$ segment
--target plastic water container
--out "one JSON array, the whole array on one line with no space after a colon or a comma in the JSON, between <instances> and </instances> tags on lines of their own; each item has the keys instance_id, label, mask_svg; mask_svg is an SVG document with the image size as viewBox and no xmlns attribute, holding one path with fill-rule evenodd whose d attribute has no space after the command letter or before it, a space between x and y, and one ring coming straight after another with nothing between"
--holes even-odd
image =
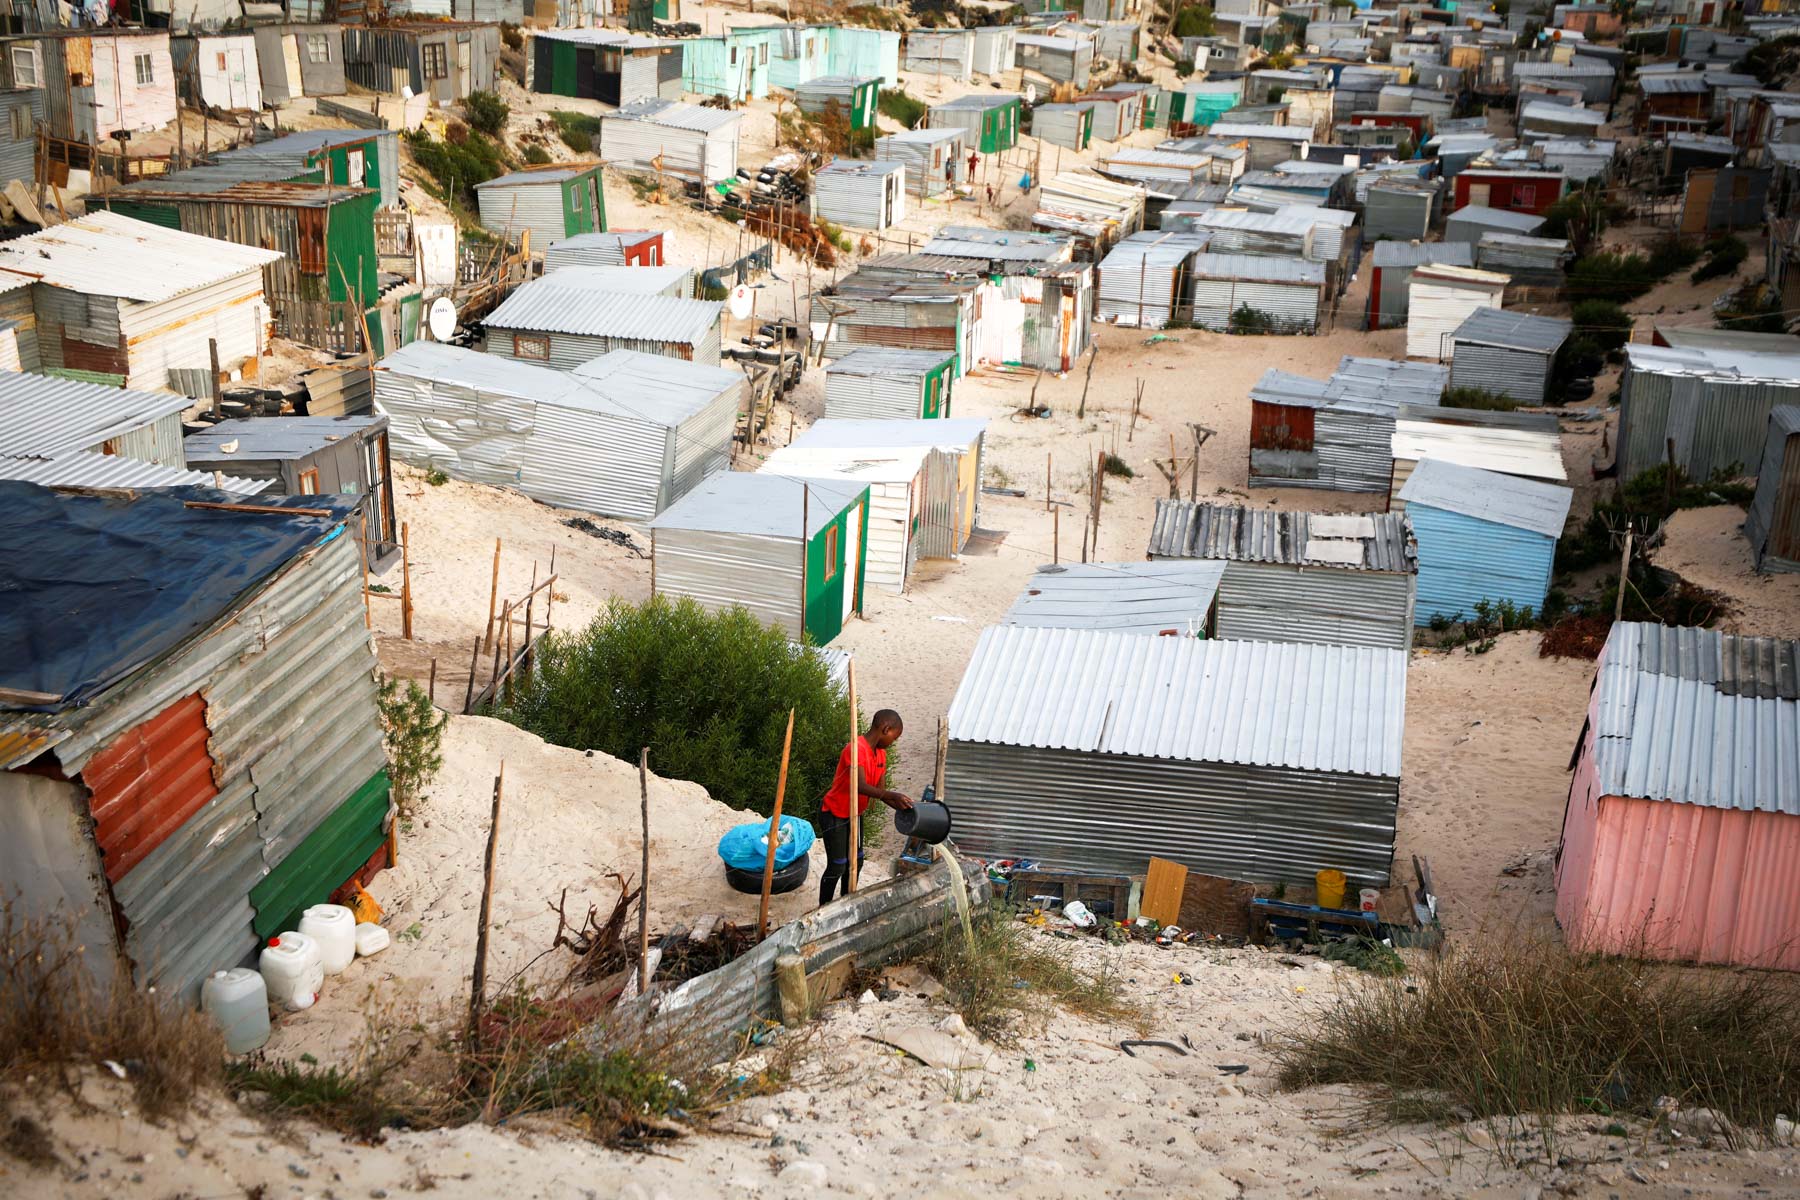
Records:
<instances>
[{"instance_id":1,"label":"plastic water container","mask_svg":"<svg viewBox=\"0 0 1800 1200\"><path fill-rule=\"evenodd\" d=\"M312 1006L323 983L324 969L319 944L312 938L295 930L271 939L261 954L259 963L270 1002L297 1012Z\"/></svg>"},{"instance_id":2,"label":"plastic water container","mask_svg":"<svg viewBox=\"0 0 1800 1200\"><path fill-rule=\"evenodd\" d=\"M355 950L357 955L363 957L370 956L387 948L391 942L388 930L379 924L359 923L355 928Z\"/></svg>"},{"instance_id":3,"label":"plastic water container","mask_svg":"<svg viewBox=\"0 0 1800 1200\"><path fill-rule=\"evenodd\" d=\"M325 973L329 975L339 974L347 968L356 956L355 917L350 909L341 905L322 904L311 906L304 910L298 931L315 940L318 944Z\"/></svg>"},{"instance_id":4,"label":"plastic water container","mask_svg":"<svg viewBox=\"0 0 1800 1200\"><path fill-rule=\"evenodd\" d=\"M1364 888L1359 890L1359 897L1360 911L1372 913L1377 912L1381 893L1376 889Z\"/></svg>"},{"instance_id":5,"label":"plastic water container","mask_svg":"<svg viewBox=\"0 0 1800 1200\"><path fill-rule=\"evenodd\" d=\"M201 1008L222 1028L228 1053L244 1054L261 1047L269 1040L271 1030L267 989L263 978L257 971L247 968L234 968L216 972L203 983L201 994Z\"/></svg>"}]
</instances>

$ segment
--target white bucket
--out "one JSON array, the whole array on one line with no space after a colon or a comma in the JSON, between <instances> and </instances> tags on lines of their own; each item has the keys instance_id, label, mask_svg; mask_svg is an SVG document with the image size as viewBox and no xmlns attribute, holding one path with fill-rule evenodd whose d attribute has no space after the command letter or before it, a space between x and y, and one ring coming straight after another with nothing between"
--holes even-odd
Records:
<instances>
[{"instance_id":1,"label":"white bucket","mask_svg":"<svg viewBox=\"0 0 1800 1200\"><path fill-rule=\"evenodd\" d=\"M1359 890L1360 911L1372 913L1377 911L1381 893L1376 889L1364 888Z\"/></svg>"},{"instance_id":2,"label":"white bucket","mask_svg":"<svg viewBox=\"0 0 1800 1200\"><path fill-rule=\"evenodd\" d=\"M336 975L345 970L356 957L355 918L350 908L338 905L321 904L311 906L304 910L298 931L317 941L326 975Z\"/></svg>"},{"instance_id":3,"label":"white bucket","mask_svg":"<svg viewBox=\"0 0 1800 1200\"><path fill-rule=\"evenodd\" d=\"M201 1007L220 1027L224 1035L227 1051L232 1054L244 1054L261 1047L269 1040L271 1030L267 990L263 977L257 971L247 968L234 968L216 972L202 984Z\"/></svg>"},{"instance_id":4,"label":"white bucket","mask_svg":"<svg viewBox=\"0 0 1800 1200\"><path fill-rule=\"evenodd\" d=\"M288 931L273 939L261 953L260 966L270 1002L295 1012L310 1007L316 999L324 978L324 970L320 949L315 939L296 931Z\"/></svg>"}]
</instances>

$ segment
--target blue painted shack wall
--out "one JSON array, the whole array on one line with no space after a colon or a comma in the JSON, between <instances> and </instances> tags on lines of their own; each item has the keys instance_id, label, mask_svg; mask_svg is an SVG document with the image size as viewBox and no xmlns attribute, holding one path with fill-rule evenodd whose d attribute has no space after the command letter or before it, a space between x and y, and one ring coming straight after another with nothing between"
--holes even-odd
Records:
<instances>
[{"instance_id":1,"label":"blue painted shack wall","mask_svg":"<svg viewBox=\"0 0 1800 1200\"><path fill-rule=\"evenodd\" d=\"M769 82L790 92L800 85L830 75L830 43L836 31L833 27L813 27L803 29L781 30L771 50ZM784 46L792 46L792 55L784 52Z\"/></svg>"},{"instance_id":2,"label":"blue painted shack wall","mask_svg":"<svg viewBox=\"0 0 1800 1200\"><path fill-rule=\"evenodd\" d=\"M752 29L735 29L724 34L683 40L683 90L703 97L722 94L737 102L768 98L772 66L780 46L775 32Z\"/></svg>"},{"instance_id":3,"label":"blue painted shack wall","mask_svg":"<svg viewBox=\"0 0 1800 1200\"><path fill-rule=\"evenodd\" d=\"M829 38L829 75L863 77L880 76L883 87L899 87L899 73L901 34L895 31L842 26L832 28Z\"/></svg>"},{"instance_id":4,"label":"blue painted shack wall","mask_svg":"<svg viewBox=\"0 0 1800 1200\"><path fill-rule=\"evenodd\" d=\"M1474 617L1478 600L1505 601L1540 612L1552 577L1556 540L1544 535L1411 502L1405 507L1417 538L1419 566L1415 624L1427 625L1434 615Z\"/></svg>"}]
</instances>

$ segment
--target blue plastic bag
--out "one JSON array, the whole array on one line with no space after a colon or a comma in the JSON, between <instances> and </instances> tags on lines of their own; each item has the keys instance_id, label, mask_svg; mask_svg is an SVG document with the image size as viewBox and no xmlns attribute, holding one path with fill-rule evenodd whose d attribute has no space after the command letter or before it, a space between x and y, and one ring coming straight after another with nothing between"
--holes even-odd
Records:
<instances>
[{"instance_id":1,"label":"blue plastic bag","mask_svg":"<svg viewBox=\"0 0 1800 1200\"><path fill-rule=\"evenodd\" d=\"M768 822L763 819L734 827L721 837L718 846L719 856L727 866L743 870L761 870L766 863ZM799 817L784 815L780 822L775 861L776 869L784 868L810 851L816 836L811 823Z\"/></svg>"}]
</instances>

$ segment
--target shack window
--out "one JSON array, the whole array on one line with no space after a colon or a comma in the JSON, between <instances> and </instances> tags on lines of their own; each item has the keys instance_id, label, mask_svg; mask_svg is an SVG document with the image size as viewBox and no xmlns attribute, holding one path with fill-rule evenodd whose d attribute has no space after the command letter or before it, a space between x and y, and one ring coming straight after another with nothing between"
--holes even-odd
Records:
<instances>
[{"instance_id":1,"label":"shack window","mask_svg":"<svg viewBox=\"0 0 1800 1200\"><path fill-rule=\"evenodd\" d=\"M804 43L804 56L809 59L814 55L814 39L811 37L807 37Z\"/></svg>"},{"instance_id":2,"label":"shack window","mask_svg":"<svg viewBox=\"0 0 1800 1200\"><path fill-rule=\"evenodd\" d=\"M1537 189L1535 184L1520 184L1517 189L1515 196L1515 204L1527 207L1535 207L1537 200L1536 193Z\"/></svg>"},{"instance_id":3,"label":"shack window","mask_svg":"<svg viewBox=\"0 0 1800 1200\"><path fill-rule=\"evenodd\" d=\"M421 49L423 74L430 79L445 79L449 77L447 47L440 43L425 44Z\"/></svg>"},{"instance_id":4,"label":"shack window","mask_svg":"<svg viewBox=\"0 0 1800 1200\"><path fill-rule=\"evenodd\" d=\"M9 110L11 139L16 142L28 140L32 135L32 112L28 107L20 106Z\"/></svg>"},{"instance_id":5,"label":"shack window","mask_svg":"<svg viewBox=\"0 0 1800 1200\"><path fill-rule=\"evenodd\" d=\"M1734 201L1743 201L1749 199L1750 189L1750 180L1747 174L1738 174L1733 176L1732 185L1732 197Z\"/></svg>"},{"instance_id":6,"label":"shack window","mask_svg":"<svg viewBox=\"0 0 1800 1200\"><path fill-rule=\"evenodd\" d=\"M317 469L308 469L300 472L298 478L300 494L305 495L315 495L319 493L319 473Z\"/></svg>"},{"instance_id":7,"label":"shack window","mask_svg":"<svg viewBox=\"0 0 1800 1200\"><path fill-rule=\"evenodd\" d=\"M760 65L768 65L770 49L766 43L760 46L760 51L758 60Z\"/></svg>"},{"instance_id":8,"label":"shack window","mask_svg":"<svg viewBox=\"0 0 1800 1200\"><path fill-rule=\"evenodd\" d=\"M11 47L11 63L14 87L38 87L39 79L36 57L33 48L24 46Z\"/></svg>"},{"instance_id":9,"label":"shack window","mask_svg":"<svg viewBox=\"0 0 1800 1200\"><path fill-rule=\"evenodd\" d=\"M135 78L138 86L148 86L154 84L153 57L148 54L139 54L134 56Z\"/></svg>"},{"instance_id":10,"label":"shack window","mask_svg":"<svg viewBox=\"0 0 1800 1200\"><path fill-rule=\"evenodd\" d=\"M366 165L365 151L361 149L351 149L346 152L346 182L348 186L360 187L364 185Z\"/></svg>"},{"instance_id":11,"label":"shack window","mask_svg":"<svg viewBox=\"0 0 1800 1200\"><path fill-rule=\"evenodd\" d=\"M513 334L513 349L515 358L542 361L548 361L550 357L550 339L546 336Z\"/></svg>"},{"instance_id":12,"label":"shack window","mask_svg":"<svg viewBox=\"0 0 1800 1200\"><path fill-rule=\"evenodd\" d=\"M828 583L838 574L838 527L834 525L827 528L825 532L824 553L824 581Z\"/></svg>"},{"instance_id":13,"label":"shack window","mask_svg":"<svg viewBox=\"0 0 1800 1200\"><path fill-rule=\"evenodd\" d=\"M738 58L738 47L731 47L729 50L728 61L729 65L737 66Z\"/></svg>"},{"instance_id":14,"label":"shack window","mask_svg":"<svg viewBox=\"0 0 1800 1200\"><path fill-rule=\"evenodd\" d=\"M217 70L224 72L227 68L227 58L225 53L220 52L216 54L216 62Z\"/></svg>"},{"instance_id":15,"label":"shack window","mask_svg":"<svg viewBox=\"0 0 1800 1200\"><path fill-rule=\"evenodd\" d=\"M606 75L617 75L621 73L621 56L618 50L614 49L603 48L600 53L600 73Z\"/></svg>"},{"instance_id":16,"label":"shack window","mask_svg":"<svg viewBox=\"0 0 1800 1200\"><path fill-rule=\"evenodd\" d=\"M307 62L314 64L321 64L330 62L330 50L328 37L324 34L308 34L306 41Z\"/></svg>"}]
</instances>

